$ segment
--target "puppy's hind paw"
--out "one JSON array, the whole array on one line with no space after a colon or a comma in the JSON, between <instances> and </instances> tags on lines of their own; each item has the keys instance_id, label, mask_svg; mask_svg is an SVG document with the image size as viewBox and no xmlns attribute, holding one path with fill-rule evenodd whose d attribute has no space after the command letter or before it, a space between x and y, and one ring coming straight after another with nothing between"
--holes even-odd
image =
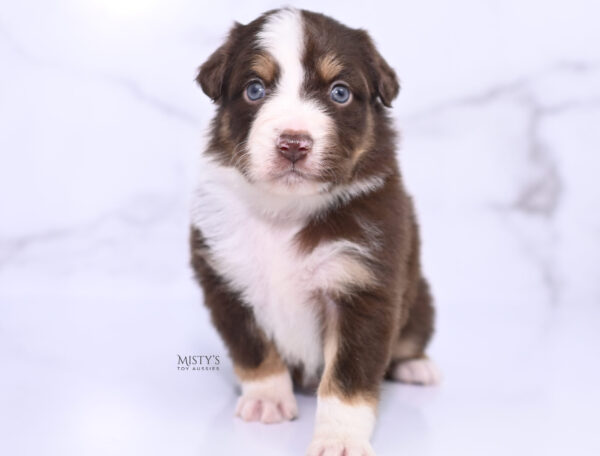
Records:
<instances>
[{"instance_id":1,"label":"puppy's hind paw","mask_svg":"<svg viewBox=\"0 0 600 456\"><path fill-rule=\"evenodd\" d=\"M441 374L434 362L427 358L419 358L402 361L393 366L389 374L392 380L394 380L405 383L424 385L438 385L441 381Z\"/></svg>"}]
</instances>

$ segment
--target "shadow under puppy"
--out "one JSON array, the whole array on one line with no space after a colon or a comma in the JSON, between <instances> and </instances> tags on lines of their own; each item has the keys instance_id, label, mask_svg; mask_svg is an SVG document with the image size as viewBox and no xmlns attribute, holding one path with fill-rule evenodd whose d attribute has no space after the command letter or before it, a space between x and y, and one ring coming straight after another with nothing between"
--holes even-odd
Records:
<instances>
[{"instance_id":1,"label":"shadow under puppy","mask_svg":"<svg viewBox=\"0 0 600 456\"><path fill-rule=\"evenodd\" d=\"M400 89L396 75L375 48L366 31L349 28L322 14L288 8L267 12L247 25L235 24L224 44L201 66L197 81L217 107L202 160L198 186L193 198L191 240L192 264L214 324L229 349L242 390L235 414L247 421L278 422L298 416L293 384L319 383L315 432L308 455L373 455L369 441L374 425L379 386L383 378L428 385L438 381L438 372L424 352L433 330L433 311L429 289L420 269L418 229L412 202L404 189L395 153L395 133L386 111Z\"/></svg>"}]
</instances>

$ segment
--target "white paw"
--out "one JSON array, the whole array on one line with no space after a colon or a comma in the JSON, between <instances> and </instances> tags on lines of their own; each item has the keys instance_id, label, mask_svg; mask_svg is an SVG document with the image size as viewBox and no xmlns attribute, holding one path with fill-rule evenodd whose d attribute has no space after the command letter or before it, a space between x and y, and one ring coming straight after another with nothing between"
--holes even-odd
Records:
<instances>
[{"instance_id":1,"label":"white paw","mask_svg":"<svg viewBox=\"0 0 600 456\"><path fill-rule=\"evenodd\" d=\"M324 437L315 437L309 447L306 456L376 456L370 444L367 440L355 439L348 437Z\"/></svg>"},{"instance_id":2,"label":"white paw","mask_svg":"<svg viewBox=\"0 0 600 456\"><path fill-rule=\"evenodd\" d=\"M274 400L270 398L266 398L241 396L238 400L236 408L236 415L246 421L259 421L266 424L277 423L287 420L293 420L297 415L297 407L295 399L290 400L288 399Z\"/></svg>"},{"instance_id":3,"label":"white paw","mask_svg":"<svg viewBox=\"0 0 600 456\"><path fill-rule=\"evenodd\" d=\"M391 374L393 379L405 383L427 385L435 385L440 383L441 379L441 374L434 362L427 358L423 358L419 359L413 359L404 361L395 366Z\"/></svg>"},{"instance_id":4,"label":"white paw","mask_svg":"<svg viewBox=\"0 0 600 456\"><path fill-rule=\"evenodd\" d=\"M276 423L296 418L298 414L297 405L288 373L272 376L263 380L242 383L242 394L237 403L235 414L245 421L258 421L269 424Z\"/></svg>"}]
</instances>

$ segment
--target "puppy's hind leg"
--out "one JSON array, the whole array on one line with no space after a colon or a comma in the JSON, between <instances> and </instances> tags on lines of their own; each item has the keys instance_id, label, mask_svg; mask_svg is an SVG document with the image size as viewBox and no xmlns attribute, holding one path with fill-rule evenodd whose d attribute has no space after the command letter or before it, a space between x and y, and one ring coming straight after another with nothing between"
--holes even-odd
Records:
<instances>
[{"instance_id":1,"label":"puppy's hind leg","mask_svg":"<svg viewBox=\"0 0 600 456\"><path fill-rule=\"evenodd\" d=\"M441 378L441 373L433 361L426 356L425 350L433 333L434 313L431 296L426 282L422 277L414 288L412 295L408 295L410 312L408 320L402 329L392 351L392 357L386 375L387 379L411 384L430 385L440 384Z\"/></svg>"}]
</instances>

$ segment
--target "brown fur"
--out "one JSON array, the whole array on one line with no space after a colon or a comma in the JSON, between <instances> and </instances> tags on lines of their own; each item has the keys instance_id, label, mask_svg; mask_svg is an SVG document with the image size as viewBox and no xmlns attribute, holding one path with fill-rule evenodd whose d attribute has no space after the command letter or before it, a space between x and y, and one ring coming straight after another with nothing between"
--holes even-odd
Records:
<instances>
[{"instance_id":1,"label":"brown fur","mask_svg":"<svg viewBox=\"0 0 600 456\"><path fill-rule=\"evenodd\" d=\"M353 281L322 299L325 364L319 395L336 395L347 401L375 403L380 382L389 367L401 360L422 356L433 331L433 310L431 296L420 267L418 227L411 198L406 194L396 159L396 135L386 111L400 89L394 71L377 51L366 32L349 28L323 15L303 11L306 38L303 65L308 69L302 90L304 97L318 100L336 124L336 130L321 178L333 186L377 176L384 184L376 190L347 201L342 200L309 219L294 239L298 250L307 255L324 242L346 240L369 246L369 258L361 257ZM235 166L242 174L247 175L242 145L246 139L254 116L261 105L245 103L242 94L249 79L259 76L266 83L267 99L270 87L276 85L280 70L275 62L255 47L253 38L270 12L247 25L235 24L226 43L217 50L200 69L198 81L207 95L217 102L217 112L212 124L213 133L207 152L226 166ZM258 378L284 368L272 342L267 340L256 322L251 310L210 265L210 255L199 231L192 229L192 264L205 293L205 301L211 312L214 324L228 346L238 374L242 379ZM346 107L332 105L327 91L333 79L342 79L352 88L353 100ZM298 374L297 366L290 366Z\"/></svg>"},{"instance_id":2,"label":"brown fur","mask_svg":"<svg viewBox=\"0 0 600 456\"><path fill-rule=\"evenodd\" d=\"M263 359L259 366L249 368L235 362L234 363L234 370L239 379L243 381L251 381L260 379L282 372L286 369L286 365L281 359L273 343L267 342L265 345L265 354Z\"/></svg>"}]
</instances>

